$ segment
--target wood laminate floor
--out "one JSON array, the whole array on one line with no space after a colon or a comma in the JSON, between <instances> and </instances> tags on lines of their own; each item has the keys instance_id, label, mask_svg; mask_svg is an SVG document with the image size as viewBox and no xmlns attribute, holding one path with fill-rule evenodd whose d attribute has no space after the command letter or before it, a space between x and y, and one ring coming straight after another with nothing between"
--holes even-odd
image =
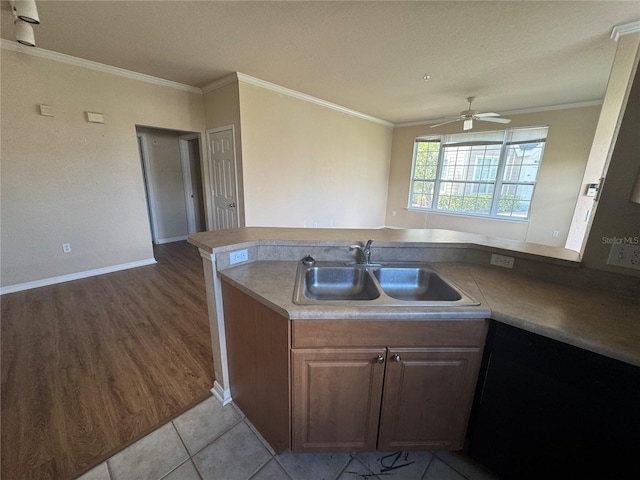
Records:
<instances>
[{"instance_id":1,"label":"wood laminate floor","mask_svg":"<svg viewBox=\"0 0 640 480\"><path fill-rule=\"evenodd\" d=\"M154 247L157 264L5 295L1 299L1 476L6 480L62 480L73 479L209 396L214 378L202 263L197 249L184 241Z\"/></svg>"}]
</instances>

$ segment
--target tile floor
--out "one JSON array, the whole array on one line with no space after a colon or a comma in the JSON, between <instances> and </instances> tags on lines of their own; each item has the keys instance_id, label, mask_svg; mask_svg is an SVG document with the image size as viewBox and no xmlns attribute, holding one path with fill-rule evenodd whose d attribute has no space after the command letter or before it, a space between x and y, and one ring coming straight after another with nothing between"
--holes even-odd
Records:
<instances>
[{"instance_id":1,"label":"tile floor","mask_svg":"<svg viewBox=\"0 0 640 480\"><path fill-rule=\"evenodd\" d=\"M381 452L318 454L294 454L290 452L275 454L244 416L233 404L223 407L215 397L211 397L107 460L82 476L77 480L316 480L372 480L376 479L413 480L495 480L496 476L463 454L448 452Z\"/></svg>"}]
</instances>

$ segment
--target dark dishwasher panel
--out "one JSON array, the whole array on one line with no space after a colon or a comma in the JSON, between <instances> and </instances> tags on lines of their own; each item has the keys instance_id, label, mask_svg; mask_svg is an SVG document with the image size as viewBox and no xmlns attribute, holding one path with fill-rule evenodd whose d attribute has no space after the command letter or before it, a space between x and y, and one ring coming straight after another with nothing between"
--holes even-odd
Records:
<instances>
[{"instance_id":1,"label":"dark dishwasher panel","mask_svg":"<svg viewBox=\"0 0 640 480\"><path fill-rule=\"evenodd\" d=\"M639 478L640 464L635 457L640 454L640 368L599 355L497 322L492 322L489 332L485 362L481 375L469 432L469 455L476 459L507 479L574 478Z\"/></svg>"}]
</instances>

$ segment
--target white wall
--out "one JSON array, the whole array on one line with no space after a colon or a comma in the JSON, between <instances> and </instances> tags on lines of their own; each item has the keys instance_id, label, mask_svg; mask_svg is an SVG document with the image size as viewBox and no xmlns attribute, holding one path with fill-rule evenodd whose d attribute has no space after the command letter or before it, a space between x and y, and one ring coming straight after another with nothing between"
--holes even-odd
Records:
<instances>
[{"instance_id":1,"label":"white wall","mask_svg":"<svg viewBox=\"0 0 640 480\"><path fill-rule=\"evenodd\" d=\"M151 259L153 256L135 128L136 124L176 130L203 132L204 128L204 109L201 94L153 84L17 52L1 49L1 92L2 114L1 134L2 172L1 241L1 285L6 286ZM102 112L105 124L87 123L85 111ZM39 115L38 104L53 106L54 118ZM61 243L71 243L73 252L64 255Z\"/></svg>"},{"instance_id":2,"label":"white wall","mask_svg":"<svg viewBox=\"0 0 640 480\"><path fill-rule=\"evenodd\" d=\"M583 257L583 265L593 269L606 270L640 278L640 270L634 270L606 265L613 239L628 239L628 243L637 244L640 234L640 204L629 201L635 180L640 174L640 69L637 69L615 145L598 205L589 234Z\"/></svg>"},{"instance_id":3,"label":"white wall","mask_svg":"<svg viewBox=\"0 0 640 480\"><path fill-rule=\"evenodd\" d=\"M246 224L250 226L270 226L364 228L383 227L387 190L392 128L384 125L250 84L240 82L240 95L244 192Z\"/></svg>"},{"instance_id":4,"label":"white wall","mask_svg":"<svg viewBox=\"0 0 640 480\"><path fill-rule=\"evenodd\" d=\"M456 133L461 131L461 126L458 122L435 128L425 125L398 127L394 129L389 180L389 196L386 215L387 225L404 228L421 228L448 229L555 246L564 247L599 113L600 106L593 106L563 110L554 110L536 113L509 115L512 120L508 127L549 125L549 130L544 155L535 190L528 222L480 218L465 216L411 211L407 211L414 143L416 137L433 134ZM474 131L501 129L501 125L474 121ZM559 232L558 238L551 235L555 229Z\"/></svg>"},{"instance_id":5,"label":"white wall","mask_svg":"<svg viewBox=\"0 0 640 480\"><path fill-rule=\"evenodd\" d=\"M237 204L239 220L239 226L245 226L243 171L242 132L241 128L239 86L237 79L226 85L204 94L204 101L206 116L206 126L207 130L233 125L235 138L237 191ZM203 170L208 180L204 183L209 187L205 195L207 200L209 216L208 215L209 229L213 230L215 227L213 201L211 189L212 181L212 174L209 170L207 161L205 161Z\"/></svg>"},{"instance_id":6,"label":"white wall","mask_svg":"<svg viewBox=\"0 0 640 480\"><path fill-rule=\"evenodd\" d=\"M187 210L185 200L185 192L179 142L179 132L139 127L136 132L144 134L146 146L147 162L149 169L147 173L151 188L152 196L151 200L154 204L158 242L162 243L180 238L185 238L188 233Z\"/></svg>"},{"instance_id":7,"label":"white wall","mask_svg":"<svg viewBox=\"0 0 640 480\"><path fill-rule=\"evenodd\" d=\"M582 252L585 244L590 224L593 219L594 197L586 197L586 188L588 183L599 183L600 179L606 174L606 167L612 154L630 86L633 74L638 62L640 39L640 33L623 35L619 40L614 61L608 82L602 109L581 184L581 188L578 196L570 229L566 244L566 248Z\"/></svg>"}]
</instances>

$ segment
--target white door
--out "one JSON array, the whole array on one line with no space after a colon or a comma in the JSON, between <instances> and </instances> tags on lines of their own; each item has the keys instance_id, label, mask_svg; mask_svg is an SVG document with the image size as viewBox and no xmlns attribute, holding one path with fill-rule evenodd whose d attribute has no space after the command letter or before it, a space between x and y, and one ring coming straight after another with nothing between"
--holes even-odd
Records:
<instances>
[{"instance_id":1,"label":"white door","mask_svg":"<svg viewBox=\"0 0 640 480\"><path fill-rule=\"evenodd\" d=\"M233 126L207 131L208 139L210 183L210 187L212 191L214 222L215 229L237 228L239 224L238 219L236 173L234 134Z\"/></svg>"}]
</instances>

